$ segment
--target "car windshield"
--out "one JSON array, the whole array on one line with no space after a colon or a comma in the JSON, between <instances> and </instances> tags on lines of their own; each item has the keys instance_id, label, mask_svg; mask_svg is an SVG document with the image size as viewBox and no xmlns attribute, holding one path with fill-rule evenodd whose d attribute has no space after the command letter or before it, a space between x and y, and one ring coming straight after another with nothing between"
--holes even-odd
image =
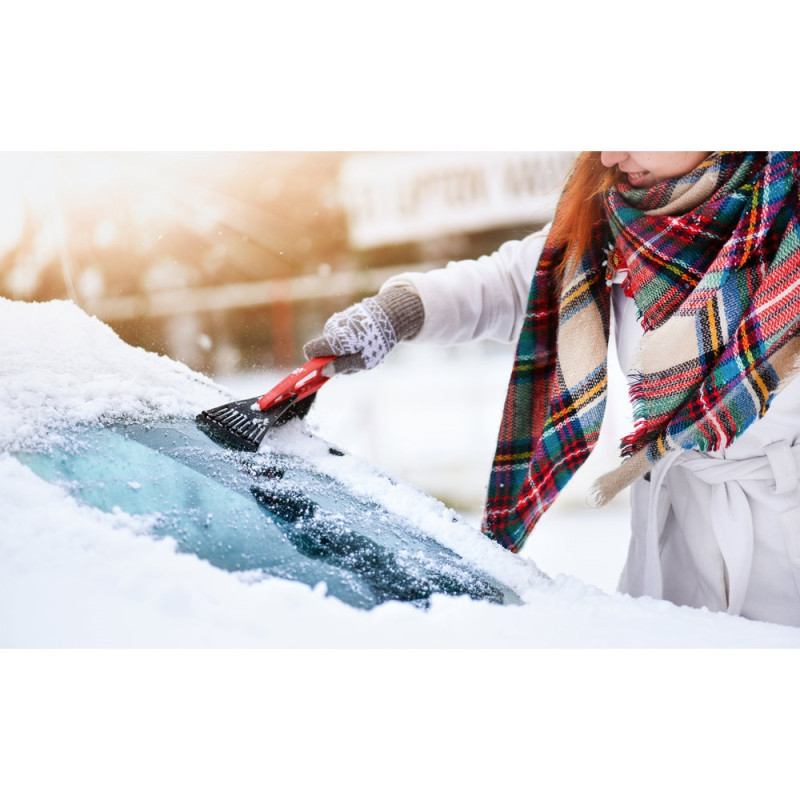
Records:
<instances>
[{"instance_id":1,"label":"car windshield","mask_svg":"<svg viewBox=\"0 0 800 800\"><path fill-rule=\"evenodd\" d=\"M389 599L427 605L432 594L464 595L500 603L519 602L513 591L444 547L406 519L352 493L345 486L298 456L272 452L251 454L227 450L207 438L191 420L175 419L151 423L79 427L57 446L15 453L18 459L43 478L62 487L79 500L109 513L114 509L152 516L154 535L173 537L182 552L193 553L215 566L231 572L251 572L254 577L277 577L295 580L314 586L324 582L330 594L358 608L370 608ZM330 447L329 454L344 458L342 453Z\"/></svg>"}]
</instances>

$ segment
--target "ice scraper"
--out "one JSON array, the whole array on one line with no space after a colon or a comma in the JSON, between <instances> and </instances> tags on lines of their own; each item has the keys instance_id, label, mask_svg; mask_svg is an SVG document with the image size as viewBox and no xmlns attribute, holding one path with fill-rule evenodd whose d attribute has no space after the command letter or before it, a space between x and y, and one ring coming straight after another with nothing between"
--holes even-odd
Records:
<instances>
[{"instance_id":1,"label":"ice scraper","mask_svg":"<svg viewBox=\"0 0 800 800\"><path fill-rule=\"evenodd\" d=\"M329 378L322 370L335 356L310 359L304 366L296 369L263 396L232 402L202 412L195 417L199 428L211 438L224 446L242 450L256 451L268 430L293 418L304 416L313 401L313 396Z\"/></svg>"}]
</instances>

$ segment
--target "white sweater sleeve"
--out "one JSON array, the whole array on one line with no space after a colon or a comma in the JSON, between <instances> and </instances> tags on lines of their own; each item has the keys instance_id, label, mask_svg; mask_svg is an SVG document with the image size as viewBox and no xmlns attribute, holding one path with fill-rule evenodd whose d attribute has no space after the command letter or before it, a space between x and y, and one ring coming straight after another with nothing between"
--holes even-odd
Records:
<instances>
[{"instance_id":1,"label":"white sweater sleeve","mask_svg":"<svg viewBox=\"0 0 800 800\"><path fill-rule=\"evenodd\" d=\"M506 242L493 254L473 260L450 262L446 267L423 273L403 273L388 280L381 289L399 285L418 294L424 306L424 323L413 341L450 345L478 339L491 339L512 343L516 341L524 319L532 278L549 230L548 226L520 240Z\"/></svg>"}]
</instances>

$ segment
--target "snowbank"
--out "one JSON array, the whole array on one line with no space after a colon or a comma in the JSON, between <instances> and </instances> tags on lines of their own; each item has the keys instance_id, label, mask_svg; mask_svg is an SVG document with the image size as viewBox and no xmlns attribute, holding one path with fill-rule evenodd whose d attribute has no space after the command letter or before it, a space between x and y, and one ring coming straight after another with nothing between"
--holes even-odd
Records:
<instances>
[{"instance_id":1,"label":"snowbank","mask_svg":"<svg viewBox=\"0 0 800 800\"><path fill-rule=\"evenodd\" d=\"M107 325L85 314L71 302L23 303L0 298L0 438L0 449L12 449L48 440L65 425L122 418L143 420L165 415L188 416L198 407L227 401L230 397L208 379L169 358L125 345Z\"/></svg>"},{"instance_id":2,"label":"snowbank","mask_svg":"<svg viewBox=\"0 0 800 800\"><path fill-rule=\"evenodd\" d=\"M571 578L546 579L526 560L502 550L465 525L453 526L446 507L407 485L393 483L358 458L335 459L296 423L281 429L268 445L304 455L357 491L380 498L385 507L409 517L446 544L518 590L525 602L522 606L504 607L468 599L436 596L427 612L401 603L387 603L365 613L298 583L226 573L191 555L177 553L171 541L149 537L151 520L119 513L108 514L77 503L62 489L44 482L7 452L0 454L0 645L7 647L738 647L798 647L800 630L675 607L665 602L606 595ZM143 420L166 415L187 416L231 398L229 393L177 362L125 345L109 328L68 303L26 304L0 300L0 449L6 451L49 440L68 424L120 418Z\"/></svg>"}]
</instances>

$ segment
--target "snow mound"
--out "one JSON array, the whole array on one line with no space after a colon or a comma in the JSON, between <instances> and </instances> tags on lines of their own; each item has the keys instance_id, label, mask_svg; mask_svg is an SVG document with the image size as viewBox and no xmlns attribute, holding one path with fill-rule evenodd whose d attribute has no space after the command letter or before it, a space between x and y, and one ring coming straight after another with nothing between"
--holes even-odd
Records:
<instances>
[{"instance_id":1,"label":"snow mound","mask_svg":"<svg viewBox=\"0 0 800 800\"><path fill-rule=\"evenodd\" d=\"M191 416L203 409L232 399L209 379L168 358L125 344L110 327L85 313L71 302L26 303L0 298L0 410L0 448L12 450L52 440L53 434L67 425L125 419L140 421L166 416Z\"/></svg>"}]
</instances>

